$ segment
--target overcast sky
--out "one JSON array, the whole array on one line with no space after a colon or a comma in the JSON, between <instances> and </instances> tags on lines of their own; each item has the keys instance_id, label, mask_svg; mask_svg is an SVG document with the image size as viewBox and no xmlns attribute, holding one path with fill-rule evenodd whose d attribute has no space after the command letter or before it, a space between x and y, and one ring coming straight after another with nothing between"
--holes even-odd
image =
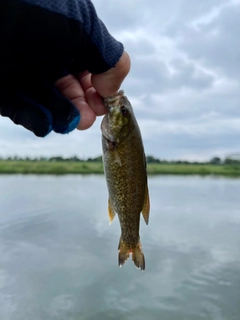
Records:
<instances>
[{"instance_id":1,"label":"overcast sky","mask_svg":"<svg viewBox=\"0 0 240 320\"><path fill-rule=\"evenodd\" d=\"M207 160L214 156L219 156L223 158L229 154L240 153L240 12L240 0L203 0L199 1L187 0L94 0L98 14L114 37L123 43L132 60L132 69L122 87L132 104L142 132L146 154L155 156L162 159ZM101 138L100 125L101 119L98 119L92 128L84 132L76 131L64 136L53 133L43 139L37 138L31 133L19 126L13 125L11 121L5 118L0 118L0 156L12 155L27 156L50 156L54 155L86 157L94 157L101 154Z\"/></svg>"}]
</instances>

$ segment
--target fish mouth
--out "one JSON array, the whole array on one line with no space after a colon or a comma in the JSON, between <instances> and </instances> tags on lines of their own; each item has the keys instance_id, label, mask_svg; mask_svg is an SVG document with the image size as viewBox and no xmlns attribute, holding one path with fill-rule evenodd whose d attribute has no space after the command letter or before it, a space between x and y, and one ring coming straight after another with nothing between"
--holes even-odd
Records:
<instances>
[{"instance_id":1,"label":"fish mouth","mask_svg":"<svg viewBox=\"0 0 240 320\"><path fill-rule=\"evenodd\" d=\"M106 106L109 111L110 111L112 107L116 107L119 106L120 102L120 101L123 97L124 95L124 91L122 90L121 89L118 93L110 97L104 99L105 106Z\"/></svg>"}]
</instances>

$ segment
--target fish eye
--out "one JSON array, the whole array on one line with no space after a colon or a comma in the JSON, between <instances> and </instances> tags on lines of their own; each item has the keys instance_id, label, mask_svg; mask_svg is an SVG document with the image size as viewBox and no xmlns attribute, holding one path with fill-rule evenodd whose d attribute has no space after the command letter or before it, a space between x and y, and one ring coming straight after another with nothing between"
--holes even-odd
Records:
<instances>
[{"instance_id":1,"label":"fish eye","mask_svg":"<svg viewBox=\"0 0 240 320\"><path fill-rule=\"evenodd\" d=\"M128 110L125 106L121 106L121 109L120 107L122 115L125 116L128 114Z\"/></svg>"}]
</instances>

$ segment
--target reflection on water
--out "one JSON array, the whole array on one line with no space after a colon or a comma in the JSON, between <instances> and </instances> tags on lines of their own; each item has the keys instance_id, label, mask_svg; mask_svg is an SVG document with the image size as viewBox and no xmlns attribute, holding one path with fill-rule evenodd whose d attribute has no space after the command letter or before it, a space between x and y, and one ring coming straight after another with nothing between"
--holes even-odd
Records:
<instances>
[{"instance_id":1,"label":"reflection on water","mask_svg":"<svg viewBox=\"0 0 240 320\"><path fill-rule=\"evenodd\" d=\"M107 192L104 176L14 176L0 176L0 320L35 320L118 319L137 320L146 319L177 320L240 320L240 179L162 176L149 178L149 184L151 199L151 213L149 226L145 225L141 219L141 239L146 260L146 272L139 272L129 260L122 269L117 267L117 250L120 233L119 223L116 219L109 227L107 212Z\"/></svg>"}]
</instances>

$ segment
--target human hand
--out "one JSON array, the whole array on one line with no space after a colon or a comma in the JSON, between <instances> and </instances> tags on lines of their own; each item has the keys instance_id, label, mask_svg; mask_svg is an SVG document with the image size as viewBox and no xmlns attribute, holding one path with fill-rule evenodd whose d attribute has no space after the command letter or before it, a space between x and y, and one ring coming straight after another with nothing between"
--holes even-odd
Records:
<instances>
[{"instance_id":1,"label":"human hand","mask_svg":"<svg viewBox=\"0 0 240 320\"><path fill-rule=\"evenodd\" d=\"M16 124L21 124L27 129L33 132L36 136L43 137L53 130L58 133L67 133L76 128L80 130L88 129L96 121L96 116L100 116L106 113L106 109L103 102L102 98L114 95L120 87L122 82L129 71L130 67L130 58L125 51L122 56L114 68L109 69L107 72L93 75L87 71L82 72L75 76L72 74L62 77L55 82L54 85L49 82L37 80L35 74L24 74L17 82L16 75L11 76L9 80L0 89L2 100L5 96L5 103L0 108L0 114L11 119Z\"/></svg>"},{"instance_id":2,"label":"human hand","mask_svg":"<svg viewBox=\"0 0 240 320\"><path fill-rule=\"evenodd\" d=\"M118 91L123 80L129 71L130 65L130 60L122 45L112 37L97 16L91 1L62 0L63 7L59 2L42 0L40 6L39 1L33 0L25 1L19 0L14 7L11 1L3 0L0 3L0 41L2 45L0 52L0 114L10 118L15 124L19 124L31 131L37 136L44 137L53 130L58 133L68 133L76 128L83 130L89 128L95 120L96 116L104 114L105 110L101 97L111 96Z\"/></svg>"},{"instance_id":3,"label":"human hand","mask_svg":"<svg viewBox=\"0 0 240 320\"><path fill-rule=\"evenodd\" d=\"M114 68L112 68L105 73L93 75L86 71L79 74L76 77L71 74L57 80L55 83L56 88L60 91L63 96L71 101L78 110L81 116L77 129L82 130L88 129L94 122L97 116L101 116L106 113L106 109L102 99L103 98L114 95L119 89L122 82L128 73L130 68L130 59L125 50L122 56Z\"/></svg>"}]
</instances>

